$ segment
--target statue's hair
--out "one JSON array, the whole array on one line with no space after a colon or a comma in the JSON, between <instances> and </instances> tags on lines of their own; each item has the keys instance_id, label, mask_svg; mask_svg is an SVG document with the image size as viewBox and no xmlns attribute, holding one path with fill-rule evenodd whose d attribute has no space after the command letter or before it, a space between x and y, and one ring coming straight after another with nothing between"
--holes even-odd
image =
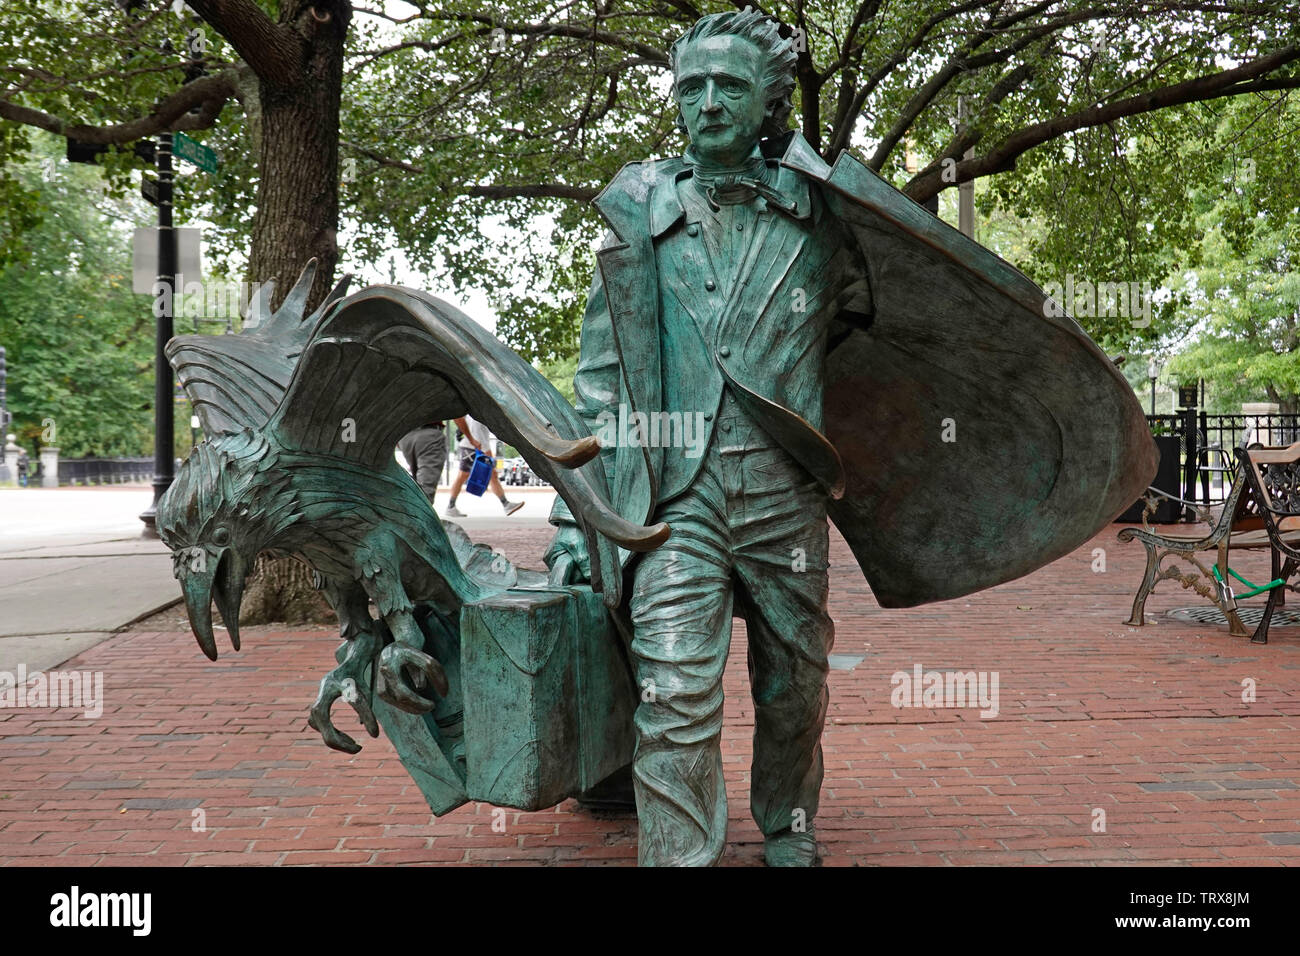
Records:
<instances>
[{"instance_id":1,"label":"statue's hair","mask_svg":"<svg viewBox=\"0 0 1300 956\"><path fill-rule=\"evenodd\" d=\"M769 114L760 131L762 137L778 136L786 131L793 106L791 98L795 87L795 70L797 59L793 39L780 37L778 20L751 8L741 11L712 14L700 19L670 47L668 56L674 82L674 94L676 98L676 76L681 53L694 40L718 36L738 36L754 44L764 56L765 64L761 79L762 95ZM685 122L679 110L676 126L685 133Z\"/></svg>"}]
</instances>

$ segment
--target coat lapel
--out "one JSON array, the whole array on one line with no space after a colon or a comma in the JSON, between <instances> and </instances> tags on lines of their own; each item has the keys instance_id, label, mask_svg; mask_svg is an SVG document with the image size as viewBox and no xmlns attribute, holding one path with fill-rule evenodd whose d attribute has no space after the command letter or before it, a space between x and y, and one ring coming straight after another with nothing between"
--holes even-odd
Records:
<instances>
[{"instance_id":1,"label":"coat lapel","mask_svg":"<svg viewBox=\"0 0 1300 956\"><path fill-rule=\"evenodd\" d=\"M662 400L658 306L658 279L655 262L649 198L658 175L654 163L633 163L626 165L594 202L614 232L617 242L597 252L598 267L601 271L629 411L647 413L658 409ZM648 521L656 500L661 450L637 445L629 423L629 442L621 443L616 454L614 500L624 516L642 523Z\"/></svg>"}]
</instances>

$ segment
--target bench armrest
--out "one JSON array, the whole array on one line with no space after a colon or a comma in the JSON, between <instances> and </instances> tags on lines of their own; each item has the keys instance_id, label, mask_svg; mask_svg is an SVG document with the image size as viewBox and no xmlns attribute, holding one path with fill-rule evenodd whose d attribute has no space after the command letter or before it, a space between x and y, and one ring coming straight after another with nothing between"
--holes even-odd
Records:
<instances>
[{"instance_id":1,"label":"bench armrest","mask_svg":"<svg viewBox=\"0 0 1300 956\"><path fill-rule=\"evenodd\" d=\"M1162 498L1179 504L1195 513L1199 521L1213 527L1217 524L1218 518L1207 504L1187 500L1159 489L1150 485L1141 498L1146 502L1141 519L1143 526L1147 528L1149 515L1153 514L1158 504L1158 499Z\"/></svg>"}]
</instances>

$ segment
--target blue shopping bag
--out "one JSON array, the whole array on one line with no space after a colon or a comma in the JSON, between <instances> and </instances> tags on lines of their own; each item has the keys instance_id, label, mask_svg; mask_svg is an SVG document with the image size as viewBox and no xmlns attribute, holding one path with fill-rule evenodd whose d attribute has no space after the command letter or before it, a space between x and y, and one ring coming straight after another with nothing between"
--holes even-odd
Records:
<instances>
[{"instance_id":1,"label":"blue shopping bag","mask_svg":"<svg viewBox=\"0 0 1300 956\"><path fill-rule=\"evenodd\" d=\"M481 496L487 488L494 470L495 462L494 458L480 451L475 450L474 459L466 486L468 493L475 496Z\"/></svg>"}]
</instances>

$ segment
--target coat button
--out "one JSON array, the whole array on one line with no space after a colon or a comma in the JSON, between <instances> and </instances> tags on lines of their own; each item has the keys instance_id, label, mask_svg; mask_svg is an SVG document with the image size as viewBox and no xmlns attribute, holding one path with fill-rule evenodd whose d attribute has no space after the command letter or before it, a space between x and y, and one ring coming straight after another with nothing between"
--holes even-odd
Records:
<instances>
[{"instance_id":1,"label":"coat button","mask_svg":"<svg viewBox=\"0 0 1300 956\"><path fill-rule=\"evenodd\" d=\"M706 290L710 291L714 291L716 288L716 283L712 280L707 280L705 284Z\"/></svg>"},{"instance_id":2,"label":"coat button","mask_svg":"<svg viewBox=\"0 0 1300 956\"><path fill-rule=\"evenodd\" d=\"M712 421L714 416L712 412L708 412L704 414L703 419L707 422Z\"/></svg>"},{"instance_id":3,"label":"coat button","mask_svg":"<svg viewBox=\"0 0 1300 956\"><path fill-rule=\"evenodd\" d=\"M719 423L718 427L722 432L726 433L731 431L731 421L724 421Z\"/></svg>"},{"instance_id":4,"label":"coat button","mask_svg":"<svg viewBox=\"0 0 1300 956\"><path fill-rule=\"evenodd\" d=\"M743 231L743 224L741 223L737 223L735 227L737 231Z\"/></svg>"},{"instance_id":5,"label":"coat button","mask_svg":"<svg viewBox=\"0 0 1300 956\"><path fill-rule=\"evenodd\" d=\"M724 358L729 357L731 353L730 347L724 345L719 348L719 355Z\"/></svg>"},{"instance_id":6,"label":"coat button","mask_svg":"<svg viewBox=\"0 0 1300 956\"><path fill-rule=\"evenodd\" d=\"M697 236L699 232L699 227L695 224L689 224L686 231L689 236L693 237Z\"/></svg>"}]
</instances>

